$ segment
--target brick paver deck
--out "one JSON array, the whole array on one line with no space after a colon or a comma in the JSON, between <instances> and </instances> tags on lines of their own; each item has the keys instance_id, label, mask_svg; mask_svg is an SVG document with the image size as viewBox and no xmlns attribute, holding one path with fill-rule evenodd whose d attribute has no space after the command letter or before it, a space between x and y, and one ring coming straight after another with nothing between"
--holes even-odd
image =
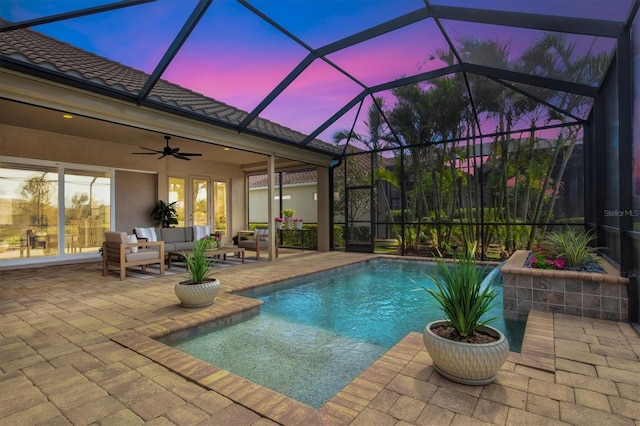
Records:
<instances>
[{"instance_id":1,"label":"brick paver deck","mask_svg":"<svg viewBox=\"0 0 640 426\"><path fill-rule=\"evenodd\" d=\"M640 424L640 337L629 324L537 312L530 313L521 354L512 353L493 384L476 387L459 385L442 378L434 370L419 333L411 333L317 411L309 407L155 341L151 338L244 314L249 310L258 309L259 303L231 292L369 259L370 255L351 253L308 253L262 262L219 269L215 275L223 282L223 292L212 306L193 310L181 308L173 292L175 275L146 280L130 278L120 282L116 274L102 277L98 263L93 263L0 271L0 425L110 424L247 425L291 424L296 425L389 425L562 424L587 425Z\"/></svg>"}]
</instances>

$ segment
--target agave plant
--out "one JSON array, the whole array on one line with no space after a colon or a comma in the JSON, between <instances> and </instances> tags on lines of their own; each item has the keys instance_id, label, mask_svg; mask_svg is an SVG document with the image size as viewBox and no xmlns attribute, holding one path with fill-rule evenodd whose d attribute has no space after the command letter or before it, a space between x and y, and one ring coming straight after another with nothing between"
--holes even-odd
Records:
<instances>
[{"instance_id":1,"label":"agave plant","mask_svg":"<svg viewBox=\"0 0 640 426\"><path fill-rule=\"evenodd\" d=\"M453 265L449 265L442 260L438 260L435 273L429 275L435 284L436 289L424 288L435 300L443 312L448 323L463 337L470 336L481 326L486 325L496 320L495 317L485 317L494 305L498 294L492 284L483 286L486 274L486 267L478 267L475 262L475 256L471 255L470 250L458 259L454 259Z\"/></svg>"},{"instance_id":2,"label":"agave plant","mask_svg":"<svg viewBox=\"0 0 640 426\"><path fill-rule=\"evenodd\" d=\"M560 233L550 233L546 238L546 242L559 252L559 255L565 259L567 266L572 267L580 266L584 262L593 260L591 255L597 252L598 248L590 246L591 242L595 240L595 236L587 232L576 232L574 229Z\"/></svg>"}]
</instances>

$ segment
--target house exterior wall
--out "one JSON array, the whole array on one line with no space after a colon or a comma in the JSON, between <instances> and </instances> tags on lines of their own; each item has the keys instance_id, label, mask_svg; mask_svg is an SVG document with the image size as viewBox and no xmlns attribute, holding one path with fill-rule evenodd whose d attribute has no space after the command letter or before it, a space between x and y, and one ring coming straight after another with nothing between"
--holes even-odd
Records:
<instances>
[{"instance_id":1,"label":"house exterior wall","mask_svg":"<svg viewBox=\"0 0 640 426\"><path fill-rule=\"evenodd\" d=\"M307 185L288 185L283 186L283 208L293 208L295 211L295 217L303 218L306 223L317 223L317 212L318 203L314 196L318 191L316 183ZM249 189L249 203L250 211L249 222L263 222L267 223L274 219L268 214L267 201L267 188L261 188ZM274 199L274 203L277 207L279 201Z\"/></svg>"},{"instance_id":2,"label":"house exterior wall","mask_svg":"<svg viewBox=\"0 0 640 426\"><path fill-rule=\"evenodd\" d=\"M115 205L114 230L130 232L133 227L131 221L137 218L147 218L156 199L167 199L167 184L169 176L182 177L187 179L191 176L206 176L215 181L226 182L227 188L229 239L246 225L246 204L244 194L245 176L240 166L212 161L201 158L195 158L190 161L183 161L168 157L160 161L154 156L142 156L132 155L132 146L14 126L4 124L0 124L0 152L2 156L21 158L31 161L36 160L57 161L65 163L112 168L116 170L115 189ZM132 186L144 191L150 190L152 194L145 193L138 196L132 195L130 190L124 191L122 186ZM133 226L149 226L153 223L146 219L145 223L138 223ZM140 175L144 176L144 183L135 177Z\"/></svg>"}]
</instances>

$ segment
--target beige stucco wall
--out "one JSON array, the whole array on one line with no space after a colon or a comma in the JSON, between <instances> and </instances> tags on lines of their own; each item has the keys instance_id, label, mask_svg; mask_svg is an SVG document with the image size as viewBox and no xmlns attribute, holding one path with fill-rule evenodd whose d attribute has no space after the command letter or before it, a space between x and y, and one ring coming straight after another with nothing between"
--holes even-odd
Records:
<instances>
[{"instance_id":1,"label":"beige stucco wall","mask_svg":"<svg viewBox=\"0 0 640 426\"><path fill-rule=\"evenodd\" d=\"M191 161L182 161L169 158L159 160L154 156L141 156L131 155L134 145L117 142L118 138L110 137L111 143L99 139L105 135L92 135L98 131L91 128L88 132L66 131L58 126L67 126L56 121L54 130L36 119L22 120L18 127L4 123L0 109L0 156L45 160L104 167L133 172L154 173L157 177L157 198L167 199L167 178L171 176L188 178L190 176L209 177L213 180L227 182L230 213L228 218L230 239L239 230L245 228L248 221L247 212L248 195L245 183L245 172L261 172L266 169L267 159L271 157L278 159L281 167L286 167L285 163L313 165L323 167L331 162L331 156L298 149L266 139L246 134L138 105L45 80L2 68L0 72L0 91L5 99L89 118L94 118L106 123L133 128L139 131L149 131L158 135L167 134L195 141L229 147L259 155L264 161L253 159L254 163L241 166L194 157ZM328 193L326 187L319 188L319 204L326 203L322 196ZM319 232L328 231L324 219L319 221ZM116 215L125 214L118 205ZM68 136L67 133L84 136ZM69 120L68 125L73 127L73 122ZM130 223L120 222L128 227Z\"/></svg>"},{"instance_id":2,"label":"beige stucco wall","mask_svg":"<svg viewBox=\"0 0 640 426\"><path fill-rule=\"evenodd\" d=\"M187 162L168 157L159 161L156 156L131 156L132 146L91 139L71 136L0 124L0 156L17 157L105 167L123 170L155 173L158 193L153 198L167 200L167 182L169 176L189 178L191 176L209 177L216 181L226 182L228 186L228 200L231 212L229 227L231 237L240 229L244 229L246 221L246 207L244 193L244 174L239 166L197 158ZM116 215L134 215L138 218L142 212L148 212L152 205L130 202L128 207L116 206ZM128 227L130 223L121 222ZM116 223L120 220L116 217Z\"/></svg>"}]
</instances>

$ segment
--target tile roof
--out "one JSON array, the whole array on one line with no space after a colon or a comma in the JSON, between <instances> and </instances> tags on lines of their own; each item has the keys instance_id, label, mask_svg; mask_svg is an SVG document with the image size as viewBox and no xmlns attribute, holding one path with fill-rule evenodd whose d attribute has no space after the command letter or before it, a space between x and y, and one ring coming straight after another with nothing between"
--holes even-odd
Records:
<instances>
[{"instance_id":1,"label":"tile roof","mask_svg":"<svg viewBox=\"0 0 640 426\"><path fill-rule=\"evenodd\" d=\"M317 182L317 174L316 170L305 170L301 171L287 172L282 173L283 179L283 186L305 184L313 183ZM253 188L267 187L267 174L257 175L249 176L249 187ZM274 183L279 184L279 178L280 174L276 174Z\"/></svg>"},{"instance_id":2,"label":"tile roof","mask_svg":"<svg viewBox=\"0 0 640 426\"><path fill-rule=\"evenodd\" d=\"M30 29L18 29L0 33L0 54L5 57L35 65L64 74L73 78L84 80L135 96L139 93L149 77L149 74L84 50ZM148 100L168 105L235 126L239 125L248 114L247 112L162 79L160 79L150 92ZM306 135L281 125L262 118L256 118L247 126L255 131L289 141L300 142L305 139ZM309 146L338 155L341 151L334 145L318 140L314 140Z\"/></svg>"}]
</instances>

